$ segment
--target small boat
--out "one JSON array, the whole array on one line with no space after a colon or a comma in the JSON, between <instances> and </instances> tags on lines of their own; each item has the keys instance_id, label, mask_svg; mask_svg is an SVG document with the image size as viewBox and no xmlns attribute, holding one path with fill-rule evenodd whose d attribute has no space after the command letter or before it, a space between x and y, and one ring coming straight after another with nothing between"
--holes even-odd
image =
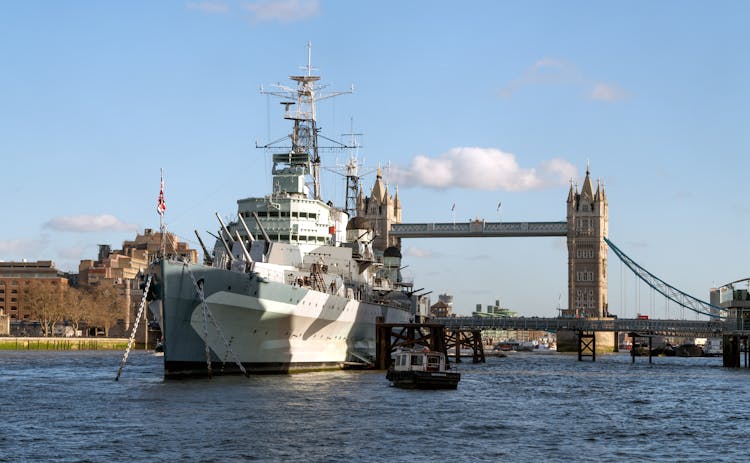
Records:
<instances>
[{"instance_id":1,"label":"small boat","mask_svg":"<svg viewBox=\"0 0 750 463\"><path fill-rule=\"evenodd\" d=\"M421 349L401 349L396 351L393 365L389 368L386 377L396 387L412 389L456 389L460 378L460 373L447 371L449 366L443 353L425 348Z\"/></svg>"}]
</instances>

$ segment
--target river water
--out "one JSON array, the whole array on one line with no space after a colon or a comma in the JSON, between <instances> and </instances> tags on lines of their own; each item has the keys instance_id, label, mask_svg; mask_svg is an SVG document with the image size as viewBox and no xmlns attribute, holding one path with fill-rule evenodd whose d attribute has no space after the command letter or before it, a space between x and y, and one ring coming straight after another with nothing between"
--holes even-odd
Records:
<instances>
[{"instance_id":1,"label":"river water","mask_svg":"<svg viewBox=\"0 0 750 463\"><path fill-rule=\"evenodd\" d=\"M575 355L518 353L505 358L489 358L485 365L459 364L462 380L456 391L410 391L390 387L382 372L340 371L275 376L233 377L176 381L162 380L162 358L147 352L133 352L118 383L114 380L122 353L107 351L78 352L0 351L0 462L224 462L247 461L354 462L407 461L516 462L577 461L748 461L750 369L724 369L719 358L656 358L651 366L644 357L631 364L628 355L599 355L596 361L578 361Z\"/></svg>"}]
</instances>

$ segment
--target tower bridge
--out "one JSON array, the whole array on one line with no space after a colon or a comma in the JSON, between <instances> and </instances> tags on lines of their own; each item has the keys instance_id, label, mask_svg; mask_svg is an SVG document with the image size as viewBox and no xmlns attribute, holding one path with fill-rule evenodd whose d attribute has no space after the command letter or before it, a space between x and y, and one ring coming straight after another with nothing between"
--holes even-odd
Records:
<instances>
[{"instance_id":1,"label":"tower bridge","mask_svg":"<svg viewBox=\"0 0 750 463\"><path fill-rule=\"evenodd\" d=\"M607 244L604 240L608 234L608 203L604 187L599 181L595 189L591 178L588 165L581 190L571 182L567 200L566 221L533 222L489 222L479 219L463 222L437 223L401 223L401 206L396 189L396 197L390 197L379 173L371 196L366 198L360 191L357 201L357 213L374 223L379 241L373 247L383 253L386 246L400 247L401 240L408 238L504 237L566 237L568 250L568 308L561 314L570 317L604 318L610 316L607 298Z\"/></svg>"},{"instance_id":2,"label":"tower bridge","mask_svg":"<svg viewBox=\"0 0 750 463\"><path fill-rule=\"evenodd\" d=\"M595 344L601 336L604 345L617 347L615 333L629 333L633 336L711 337L724 336L726 366L736 366L739 362L740 340L750 354L750 309L743 306L739 308L723 303L711 304L692 297L653 275L628 256L608 239L608 203L604 186L598 181L594 190L588 165L581 190L571 183L567 199L566 221L532 222L488 222L478 219L465 222L433 223L401 223L402 212L397 189L394 197L390 195L379 171L370 197L365 197L360 189L356 201L357 215L365 217L373 224L377 237L373 246L376 254L400 253L401 240L408 238L511 237L566 237L568 252L568 308L562 310L559 318L462 317L433 319L429 322L456 332L464 331L477 333L482 330L511 330L552 331L558 333L558 350L561 344L560 335L564 333L573 340L577 332L579 357L582 343L589 339ZM607 258L610 249L640 280L671 302L694 313L708 316L709 320L687 320L671 319L668 310L666 319L618 318L609 312ZM750 364L750 355L745 363Z\"/></svg>"}]
</instances>

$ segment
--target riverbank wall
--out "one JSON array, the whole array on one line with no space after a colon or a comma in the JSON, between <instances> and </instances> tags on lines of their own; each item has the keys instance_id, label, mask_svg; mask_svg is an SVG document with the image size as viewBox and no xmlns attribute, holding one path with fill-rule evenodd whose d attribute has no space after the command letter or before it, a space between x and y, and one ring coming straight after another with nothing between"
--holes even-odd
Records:
<instances>
[{"instance_id":1,"label":"riverbank wall","mask_svg":"<svg viewBox=\"0 0 750 463\"><path fill-rule=\"evenodd\" d=\"M127 348L128 338L116 338L94 337L87 338L69 337L0 337L0 350L123 350ZM141 342L140 346L133 346L141 349L144 347Z\"/></svg>"}]
</instances>

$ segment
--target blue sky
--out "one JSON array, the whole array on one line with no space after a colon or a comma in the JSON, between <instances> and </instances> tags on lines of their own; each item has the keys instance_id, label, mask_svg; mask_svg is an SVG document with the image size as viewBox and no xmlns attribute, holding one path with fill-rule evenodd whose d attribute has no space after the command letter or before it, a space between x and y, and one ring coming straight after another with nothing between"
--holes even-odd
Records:
<instances>
[{"instance_id":1,"label":"blue sky","mask_svg":"<svg viewBox=\"0 0 750 463\"><path fill-rule=\"evenodd\" d=\"M2 218L0 260L53 259L63 270L76 270L79 259L95 258L99 242L118 247L145 227L158 228L156 206L160 167L165 169L168 228L197 247L192 230L216 230L214 214L232 215L238 198L267 194L270 187L269 162L255 144L288 134L277 103L258 93L259 86L282 82L306 63L306 42L313 42L313 63L331 90L354 88L356 92L319 105L319 124L331 139L351 130L364 133L360 155L369 167L390 165L389 186L398 184L406 222L450 221L453 202L456 220L564 221L569 178L580 183L588 160L593 177L605 182L610 206L610 239L648 270L686 292L707 299L709 287L748 276L748 205L750 76L747 52L750 6L745 2L638 1L634 2L355 2L315 0L228 1L16 2L5 4L0 19L0 139ZM476 304L500 303L526 315L554 315L560 293L565 306L567 286L565 242L558 238L405 240L404 251L416 287L454 294L457 312L468 314ZM610 252L610 311L624 315L650 310L647 290L636 292L634 282ZM335 177L324 181L324 196L343 204L344 183ZM333 166L338 159L331 153L323 161ZM369 192L372 174L364 182Z\"/></svg>"}]
</instances>

